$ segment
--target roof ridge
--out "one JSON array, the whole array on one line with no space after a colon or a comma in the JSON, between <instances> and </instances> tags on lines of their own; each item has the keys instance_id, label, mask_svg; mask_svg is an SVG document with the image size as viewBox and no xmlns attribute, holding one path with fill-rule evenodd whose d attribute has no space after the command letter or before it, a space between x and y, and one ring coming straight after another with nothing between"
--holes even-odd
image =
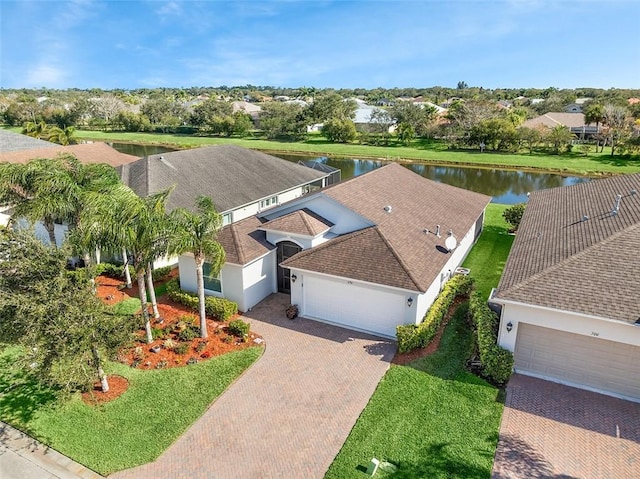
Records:
<instances>
[{"instance_id":1,"label":"roof ridge","mask_svg":"<svg viewBox=\"0 0 640 479\"><path fill-rule=\"evenodd\" d=\"M423 289L418 280L416 279L407 266L406 262L404 261L377 225L374 227L387 246L404 270L419 291Z\"/></svg>"},{"instance_id":2,"label":"roof ridge","mask_svg":"<svg viewBox=\"0 0 640 479\"><path fill-rule=\"evenodd\" d=\"M313 228L307 217L308 213L309 212L305 212L303 207L303 209L297 211L299 215L307 229L307 230L311 235L315 236L315 233Z\"/></svg>"},{"instance_id":3,"label":"roof ridge","mask_svg":"<svg viewBox=\"0 0 640 479\"><path fill-rule=\"evenodd\" d=\"M559 125L561 125L563 124L550 116L549 117L549 113L545 113L543 116L549 119L553 122Z\"/></svg>"},{"instance_id":4,"label":"roof ridge","mask_svg":"<svg viewBox=\"0 0 640 479\"><path fill-rule=\"evenodd\" d=\"M569 256L561 261L549 267L544 269L520 282L513 285L502 291L498 292L498 296L519 290L536 281L542 277L551 273L584 256L591 253L594 249L601 248L604 243L605 245L626 233L630 230L636 228L640 230L640 223L635 223L617 232L579 252Z\"/></svg>"},{"instance_id":5,"label":"roof ridge","mask_svg":"<svg viewBox=\"0 0 640 479\"><path fill-rule=\"evenodd\" d=\"M305 257L310 254L327 248L333 245L341 243L351 238L367 232L373 228L378 228L375 226L369 226L337 237L323 243L317 246L307 249L300 251L289 259ZM288 259L284 261L283 260L283 264L290 260Z\"/></svg>"},{"instance_id":6,"label":"roof ridge","mask_svg":"<svg viewBox=\"0 0 640 479\"><path fill-rule=\"evenodd\" d=\"M233 223L229 225L232 237L233 242L238 254L238 258L241 264L245 264L246 257L244 249L242 246L237 229L237 223Z\"/></svg>"}]
</instances>

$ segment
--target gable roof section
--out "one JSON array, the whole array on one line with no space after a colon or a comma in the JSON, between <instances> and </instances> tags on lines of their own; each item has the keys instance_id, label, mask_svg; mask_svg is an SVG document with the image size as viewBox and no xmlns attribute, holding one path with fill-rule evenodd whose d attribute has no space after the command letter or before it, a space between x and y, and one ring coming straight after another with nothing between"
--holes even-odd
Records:
<instances>
[{"instance_id":1,"label":"gable roof section","mask_svg":"<svg viewBox=\"0 0 640 479\"><path fill-rule=\"evenodd\" d=\"M261 227L261 229L291 233L314 237L330 229L333 224L326 219L306 208L304 208L264 223Z\"/></svg>"},{"instance_id":2,"label":"gable roof section","mask_svg":"<svg viewBox=\"0 0 640 479\"><path fill-rule=\"evenodd\" d=\"M153 155L143 158L132 164L123 166L120 170L122 180L140 196L147 196L176 185L168 201L169 210L177 207L192 208L198 195L203 194L211 197L219 212L223 212L236 208L322 178L327 174L256 151L232 145L218 145Z\"/></svg>"},{"instance_id":3,"label":"gable roof section","mask_svg":"<svg viewBox=\"0 0 640 479\"><path fill-rule=\"evenodd\" d=\"M341 236L314 248L303 251L284 261L282 266L297 268L337 276L406 289L414 291L419 290L417 283L411 276L407 268L397 256L387 240L378 228L374 226Z\"/></svg>"},{"instance_id":4,"label":"gable roof section","mask_svg":"<svg viewBox=\"0 0 640 479\"><path fill-rule=\"evenodd\" d=\"M275 248L266 239L266 232L257 229L263 224L256 216L253 216L224 227L218 236L218 242L223 246L226 256L226 262L240 265L244 265L251 262Z\"/></svg>"},{"instance_id":5,"label":"gable roof section","mask_svg":"<svg viewBox=\"0 0 640 479\"><path fill-rule=\"evenodd\" d=\"M380 283L425 292L439 274L450 256L441 251L449 229L461 240L480 216L490 200L488 196L429 180L396 163L391 163L371 172L324 189L322 193L348 208L371 222L404 272L405 279L396 278L398 284ZM349 265L354 262L354 255L365 255L369 262L367 267L355 265L352 272L359 279L375 283L380 281L380 275L375 273L377 258L354 250L336 249L335 253L349 273ZM442 234L440 238L432 234L425 234L424 229L434 230L440 224ZM322 262L318 261L315 271L323 270ZM386 206L392 207L390 213L385 210ZM311 265L304 267L309 270Z\"/></svg>"},{"instance_id":6,"label":"gable roof section","mask_svg":"<svg viewBox=\"0 0 640 479\"><path fill-rule=\"evenodd\" d=\"M134 162L138 160L137 157L119 152L105 143L99 141L98 143L71 145L64 146L51 144L45 148L32 149L0 153L0 161L5 161L13 163L25 163L35 158L54 158L59 155L67 153L75 156L80 162L85 164L92 163L105 163L115 167Z\"/></svg>"},{"instance_id":7,"label":"gable roof section","mask_svg":"<svg viewBox=\"0 0 640 479\"><path fill-rule=\"evenodd\" d=\"M0 129L0 153L5 153L26 150L32 150L59 146L54 143L39 139L34 138L7 130L3 129ZM1 160L5 162L9 160Z\"/></svg>"},{"instance_id":8,"label":"gable roof section","mask_svg":"<svg viewBox=\"0 0 640 479\"><path fill-rule=\"evenodd\" d=\"M640 318L640 277L632 273L640 270L640 174L623 175L576 185L556 188L531 193L527 207L496 292L495 298L521 302L614 319L633 322ZM612 215L617 193L622 196L618 213Z\"/></svg>"}]
</instances>

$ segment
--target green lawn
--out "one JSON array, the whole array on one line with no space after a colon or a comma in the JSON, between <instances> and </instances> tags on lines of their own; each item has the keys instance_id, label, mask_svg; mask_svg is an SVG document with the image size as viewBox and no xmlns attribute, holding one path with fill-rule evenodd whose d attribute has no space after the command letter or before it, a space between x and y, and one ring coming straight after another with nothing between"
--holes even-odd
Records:
<instances>
[{"instance_id":1,"label":"green lawn","mask_svg":"<svg viewBox=\"0 0 640 479\"><path fill-rule=\"evenodd\" d=\"M606 149L604 153L591 153L587 158L578 152L564 154L560 156L537 153L532 155L469 151L448 150L442 143L417 140L410 146L376 146L353 144L341 144L331 143L319 135L310 135L306 141L297 142L272 141L260 138L226 138L168 134L88 131L77 130L75 134L77 138L94 140L171 145L184 148L206 145L230 143L253 149L317 155L338 156L353 158L367 158L398 159L481 166L520 169L533 169L585 175L595 175L603 173L628 173L640 171L640 156L625 158L618 156L611 157Z\"/></svg>"},{"instance_id":2,"label":"green lawn","mask_svg":"<svg viewBox=\"0 0 640 479\"><path fill-rule=\"evenodd\" d=\"M477 290L481 292L483 296L488 299L491 289L497 287L499 281L514 239L513 235L508 234L509 226L501 215L508 205L495 204L491 203L486 209L484 229L480 237L462 265L471 270L471 275L475 278Z\"/></svg>"},{"instance_id":3,"label":"green lawn","mask_svg":"<svg viewBox=\"0 0 640 479\"><path fill-rule=\"evenodd\" d=\"M464 370L463 365L469 354L472 343L471 332L461 314L456 314L446 328L439 350L433 355L415 362L408 366L393 365L382 380L324 478L333 479L366 478L365 469L372 457L395 464L398 468L395 473L381 471L374 477L401 479L428 478L460 478L469 479L490 477L503 406L499 390Z\"/></svg>"},{"instance_id":4,"label":"green lawn","mask_svg":"<svg viewBox=\"0 0 640 479\"><path fill-rule=\"evenodd\" d=\"M109 473L153 461L188 428L227 387L261 355L263 348L255 347L229 354L187 367L148 371L136 370L118 363L109 363L107 372L120 374L129 380L129 389L119 398L100 407L88 407L77 395L66 401L57 400L51 391L42 387L13 364L20 350L12 345L0 351L0 419L30 434L75 460L103 474Z\"/></svg>"}]
</instances>

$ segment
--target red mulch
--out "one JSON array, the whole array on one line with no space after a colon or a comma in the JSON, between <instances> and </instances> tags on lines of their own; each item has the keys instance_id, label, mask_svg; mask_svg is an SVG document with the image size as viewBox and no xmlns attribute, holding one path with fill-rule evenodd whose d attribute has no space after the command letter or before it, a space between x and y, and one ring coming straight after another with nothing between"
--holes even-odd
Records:
<instances>
[{"instance_id":1,"label":"red mulch","mask_svg":"<svg viewBox=\"0 0 640 479\"><path fill-rule=\"evenodd\" d=\"M98 405L115 399L125 392L128 388L128 380L122 376L112 375L107 377L109 388L108 392L102 392L100 381L95 382L93 390L82 394L82 398L85 403L91 405Z\"/></svg>"},{"instance_id":2,"label":"red mulch","mask_svg":"<svg viewBox=\"0 0 640 479\"><path fill-rule=\"evenodd\" d=\"M177 326L180 321L199 328L199 319L197 313L183 305L171 301L166 294L157 299L161 322L151 318L151 327L162 329L164 337L156 339L151 343L146 343L146 335L143 328L136 333L137 339L133 345L123 349L118 354L118 361L139 369L160 369L185 366L189 362L199 362L234 351L245 349L255 344L254 340L261 337L251 331L246 342L241 342L238 338L227 333L226 323L207 318L208 339L198 337L188 342L179 340ZM100 275L96 280L97 294L106 304L114 304L131 297L136 298L138 293L137 286L128 290L122 281ZM111 392L119 390L117 383L113 386L110 379L110 392L101 393L99 382L95 390L87 394L98 402L105 402L118 396ZM168 338L179 344L188 344L187 353L180 354L163 346ZM160 348L158 352L151 351L155 346ZM120 394L127 389L125 385ZM237 319L238 315L229 320Z\"/></svg>"},{"instance_id":3,"label":"red mulch","mask_svg":"<svg viewBox=\"0 0 640 479\"><path fill-rule=\"evenodd\" d=\"M392 361L393 364L404 365L408 364L414 361L430 355L437 351L445 328L453 314L457 310L458 306L468 299L464 297L457 297L451 305L434 338L426 347L403 353L396 352L396 353Z\"/></svg>"}]
</instances>

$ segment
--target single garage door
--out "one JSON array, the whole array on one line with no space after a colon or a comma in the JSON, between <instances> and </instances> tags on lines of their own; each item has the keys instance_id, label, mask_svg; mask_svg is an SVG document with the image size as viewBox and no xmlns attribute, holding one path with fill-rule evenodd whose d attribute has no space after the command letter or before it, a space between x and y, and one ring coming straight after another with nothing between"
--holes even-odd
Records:
<instances>
[{"instance_id":1,"label":"single garage door","mask_svg":"<svg viewBox=\"0 0 640 479\"><path fill-rule=\"evenodd\" d=\"M346 280L340 281L311 276L305 276L303 290L303 299L302 312L307 317L318 319L341 325L353 329L365 331L388 337L395 337L397 325L402 323L406 301L405 297L401 294L375 290L356 284L349 284Z\"/></svg>"},{"instance_id":2,"label":"single garage door","mask_svg":"<svg viewBox=\"0 0 640 479\"><path fill-rule=\"evenodd\" d=\"M634 346L587 336L579 335L519 322L515 354L515 371L527 374L527 373L571 384L608 392L629 398L640 399L640 346Z\"/></svg>"}]
</instances>

